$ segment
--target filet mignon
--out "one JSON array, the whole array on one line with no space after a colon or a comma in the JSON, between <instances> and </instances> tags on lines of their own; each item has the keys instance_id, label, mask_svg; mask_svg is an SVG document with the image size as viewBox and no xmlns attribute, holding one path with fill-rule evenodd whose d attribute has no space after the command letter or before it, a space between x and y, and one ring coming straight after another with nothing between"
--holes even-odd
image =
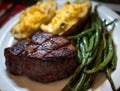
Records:
<instances>
[{"instance_id":1,"label":"filet mignon","mask_svg":"<svg viewBox=\"0 0 120 91\"><path fill-rule=\"evenodd\" d=\"M12 73L16 75L25 75L31 79L37 81L45 83L47 83L55 81L68 77L73 73L77 66L77 56L76 58L77 53L75 48L68 40L63 37L49 33L37 32L37 33L33 35L31 39L19 41L14 45L5 49L4 54L5 56L7 69Z\"/></svg>"}]
</instances>

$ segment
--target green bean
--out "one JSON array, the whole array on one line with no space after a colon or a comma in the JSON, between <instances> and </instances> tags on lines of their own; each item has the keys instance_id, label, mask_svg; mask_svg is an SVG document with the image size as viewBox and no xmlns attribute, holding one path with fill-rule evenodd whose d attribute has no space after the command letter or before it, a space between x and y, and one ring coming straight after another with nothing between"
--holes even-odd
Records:
<instances>
[{"instance_id":1,"label":"green bean","mask_svg":"<svg viewBox=\"0 0 120 91\"><path fill-rule=\"evenodd\" d=\"M87 59L88 55L87 56L86 51L88 48L88 41L86 36L85 35L82 39L82 41L80 45L80 49L81 49L83 54L82 57L83 55L83 60L81 60L85 63L83 63L83 67L80 67L86 69L84 67L86 63L88 58ZM86 79L87 75L88 74L85 74L84 72L80 74L82 75L79 77L79 81L78 79L77 81L73 88L74 88L74 91L80 91L81 90L84 83ZM86 55L85 56L85 54L86 54ZM84 60L85 60L85 61L84 62Z\"/></svg>"},{"instance_id":2,"label":"green bean","mask_svg":"<svg viewBox=\"0 0 120 91\"><path fill-rule=\"evenodd\" d=\"M107 20L103 21L103 31L102 38L103 36L104 46L103 44L104 50L106 48L107 44L107 37L109 36L106 26L106 21Z\"/></svg>"},{"instance_id":3,"label":"green bean","mask_svg":"<svg viewBox=\"0 0 120 91\"><path fill-rule=\"evenodd\" d=\"M113 43L112 39L107 30L107 26L108 26L114 23L116 20L113 21L107 24L106 25L106 20L102 21L98 14L97 9L98 6L96 6L94 10L93 17L92 15L90 21L87 25L86 23L83 28L84 30L80 33L74 36L70 36L66 38L70 40L75 42L73 43L76 45L77 51L77 56L79 60L78 59L79 64L77 68L72 76L72 77L66 85L62 90L63 91L77 91L86 90L91 84L90 85L91 77L93 77L99 72L97 71L104 71L106 74L106 76L110 82L113 90L115 89L115 87L109 73L109 69L115 69L116 65L116 60L115 58L113 46L114 46ZM89 25L90 24L92 25ZM86 29L87 28L89 29Z\"/></svg>"},{"instance_id":4,"label":"green bean","mask_svg":"<svg viewBox=\"0 0 120 91\"><path fill-rule=\"evenodd\" d=\"M94 46L93 50L94 52L97 47L99 43L101 36L102 30L101 32L102 26L102 24L100 23L102 23L100 19L98 17L96 24L96 33L94 34L96 34Z\"/></svg>"},{"instance_id":5,"label":"green bean","mask_svg":"<svg viewBox=\"0 0 120 91\"><path fill-rule=\"evenodd\" d=\"M78 77L80 73L86 64L87 60L87 55L85 55L85 48L83 44L84 43L80 43L80 48L82 52L82 58L83 56L82 62L77 68L74 73L72 77L66 85L62 90L63 91L71 91L69 90L65 90L68 89L68 86L70 90L70 87L73 87L75 82L76 82L76 80Z\"/></svg>"},{"instance_id":6,"label":"green bean","mask_svg":"<svg viewBox=\"0 0 120 91\"><path fill-rule=\"evenodd\" d=\"M72 77L66 85L62 90L62 91L72 91L70 90L71 88L69 87L73 87L80 73L85 65L86 61L86 60L85 58L82 62L82 64L78 66L74 73ZM67 89L68 89L69 90L67 90Z\"/></svg>"},{"instance_id":7,"label":"green bean","mask_svg":"<svg viewBox=\"0 0 120 91\"><path fill-rule=\"evenodd\" d=\"M97 5L96 5L94 9L94 12L95 16L100 16L98 14L98 10L97 10L100 5L101 4Z\"/></svg>"},{"instance_id":8,"label":"green bean","mask_svg":"<svg viewBox=\"0 0 120 91\"><path fill-rule=\"evenodd\" d=\"M94 60L97 54L98 50L99 49L96 49L92 56L93 57L89 57L87 63L86 64L87 66L91 64Z\"/></svg>"},{"instance_id":9,"label":"green bean","mask_svg":"<svg viewBox=\"0 0 120 91\"><path fill-rule=\"evenodd\" d=\"M107 45L106 46L107 42L106 36L107 38L106 34L107 35L104 31L102 35L103 39L103 43L104 41L103 45L103 49L105 49Z\"/></svg>"},{"instance_id":10,"label":"green bean","mask_svg":"<svg viewBox=\"0 0 120 91\"><path fill-rule=\"evenodd\" d=\"M98 54L96 58L94 63L95 65L94 66L95 68L99 66L102 60L103 49L102 44L103 46L103 41L101 40L100 44L99 42L100 47L98 47L98 53L96 54Z\"/></svg>"},{"instance_id":11,"label":"green bean","mask_svg":"<svg viewBox=\"0 0 120 91\"><path fill-rule=\"evenodd\" d=\"M115 19L107 24L105 25L108 26L118 21L118 19L116 17Z\"/></svg>"},{"instance_id":12,"label":"green bean","mask_svg":"<svg viewBox=\"0 0 120 91\"><path fill-rule=\"evenodd\" d=\"M103 56L103 60L105 60L107 56L108 52L108 48L107 47L104 49ZM106 46L108 46L107 43Z\"/></svg>"},{"instance_id":13,"label":"green bean","mask_svg":"<svg viewBox=\"0 0 120 91\"><path fill-rule=\"evenodd\" d=\"M98 17L97 7L99 6L95 6L94 11L94 13L92 15L92 27L95 27L96 21L96 17Z\"/></svg>"},{"instance_id":14,"label":"green bean","mask_svg":"<svg viewBox=\"0 0 120 91\"><path fill-rule=\"evenodd\" d=\"M117 62L116 63L116 58L115 54L116 54L114 49L114 45L112 41L113 50L114 54L113 52L113 56L110 63L108 64L110 64L110 68L113 70L117 69L116 68ZM107 54L107 47L104 51L104 60L106 58ZM110 37L109 33L108 36ZM107 40L107 39L106 38L106 40ZM106 43L106 45L107 45L107 44Z\"/></svg>"},{"instance_id":15,"label":"green bean","mask_svg":"<svg viewBox=\"0 0 120 91\"><path fill-rule=\"evenodd\" d=\"M85 62L82 62L82 64L81 65L77 67L77 69L75 71L71 79L69 80L69 82L67 83L67 85L64 87L62 91L67 91L67 90L64 90L64 88L66 88L66 86L70 85L70 86L73 86L72 84L74 84L77 78L77 79L84 66L85 66L86 61ZM68 91L69 91L69 90Z\"/></svg>"},{"instance_id":16,"label":"green bean","mask_svg":"<svg viewBox=\"0 0 120 91\"><path fill-rule=\"evenodd\" d=\"M78 59L79 64L80 64L82 60L82 56L80 48L80 37L79 39L78 37L76 46L77 50L77 56L79 60Z\"/></svg>"},{"instance_id":17,"label":"green bean","mask_svg":"<svg viewBox=\"0 0 120 91\"><path fill-rule=\"evenodd\" d=\"M91 51L94 45L95 35L95 33L90 39L89 46L87 50L87 52Z\"/></svg>"},{"instance_id":18,"label":"green bean","mask_svg":"<svg viewBox=\"0 0 120 91\"><path fill-rule=\"evenodd\" d=\"M77 84L74 88L74 91L81 91L83 85L86 79L87 75L88 74L82 73L80 78Z\"/></svg>"},{"instance_id":19,"label":"green bean","mask_svg":"<svg viewBox=\"0 0 120 91\"><path fill-rule=\"evenodd\" d=\"M95 36L95 40L94 44L93 51L95 51L98 45L100 39L100 35L99 31L96 31Z\"/></svg>"},{"instance_id":20,"label":"green bean","mask_svg":"<svg viewBox=\"0 0 120 91\"><path fill-rule=\"evenodd\" d=\"M96 25L95 23L96 30L97 30L101 33L103 28L102 24L102 20L98 17L96 19Z\"/></svg>"},{"instance_id":21,"label":"green bean","mask_svg":"<svg viewBox=\"0 0 120 91\"><path fill-rule=\"evenodd\" d=\"M86 77L86 82L84 84L82 88L82 91L86 91L91 85L92 76L94 75L89 75L87 79Z\"/></svg>"},{"instance_id":22,"label":"green bean","mask_svg":"<svg viewBox=\"0 0 120 91\"><path fill-rule=\"evenodd\" d=\"M86 73L91 74L89 73L94 73L98 71L103 70L108 64L112 58L113 56L113 49L112 40L109 36L108 43L109 41L108 47L109 45L109 50L108 54L106 58L99 66L95 67L90 70L87 70Z\"/></svg>"},{"instance_id":23,"label":"green bean","mask_svg":"<svg viewBox=\"0 0 120 91\"><path fill-rule=\"evenodd\" d=\"M89 33L90 32L95 31L95 28L92 28L85 30L78 34L74 36L70 36L66 38L68 39L75 39L80 38L85 35Z\"/></svg>"},{"instance_id":24,"label":"green bean","mask_svg":"<svg viewBox=\"0 0 120 91\"><path fill-rule=\"evenodd\" d=\"M103 44L104 46L104 38L102 36L100 40L102 42L99 42L98 52L95 63L95 67L97 67L101 62L103 58L104 57L102 57L104 53L103 54L104 49Z\"/></svg>"},{"instance_id":25,"label":"green bean","mask_svg":"<svg viewBox=\"0 0 120 91\"><path fill-rule=\"evenodd\" d=\"M111 69L114 70L116 69L117 63L115 55L113 55L113 58L111 62Z\"/></svg>"},{"instance_id":26,"label":"green bean","mask_svg":"<svg viewBox=\"0 0 120 91\"><path fill-rule=\"evenodd\" d=\"M110 83L113 91L117 91L116 90L114 83L112 79L108 68L105 68L105 72L106 76Z\"/></svg>"},{"instance_id":27,"label":"green bean","mask_svg":"<svg viewBox=\"0 0 120 91\"><path fill-rule=\"evenodd\" d=\"M85 35L82 39L83 43L85 47L85 53L88 49L88 40L86 36Z\"/></svg>"},{"instance_id":28,"label":"green bean","mask_svg":"<svg viewBox=\"0 0 120 91\"><path fill-rule=\"evenodd\" d=\"M105 49L107 45L106 46L107 43L106 38L106 34L103 33L102 35L103 39L103 43L104 41L103 45L103 49Z\"/></svg>"},{"instance_id":29,"label":"green bean","mask_svg":"<svg viewBox=\"0 0 120 91\"><path fill-rule=\"evenodd\" d=\"M100 64L102 60L102 54L103 50L100 48L102 48L101 44L99 48L98 47L98 51L94 64L94 68L98 67Z\"/></svg>"},{"instance_id":30,"label":"green bean","mask_svg":"<svg viewBox=\"0 0 120 91\"><path fill-rule=\"evenodd\" d=\"M84 59L86 55L85 47L83 43L80 43L80 47L82 55L83 60Z\"/></svg>"},{"instance_id":31,"label":"green bean","mask_svg":"<svg viewBox=\"0 0 120 91\"><path fill-rule=\"evenodd\" d=\"M79 48L77 51L77 52L78 57L77 55L78 59L79 65L81 63L82 59L81 53Z\"/></svg>"},{"instance_id":32,"label":"green bean","mask_svg":"<svg viewBox=\"0 0 120 91\"><path fill-rule=\"evenodd\" d=\"M116 57L115 53L116 55L115 50L113 46L113 52L114 50L113 57L110 64L111 64L111 69L114 70L116 69L117 61L116 62ZM114 46L113 42L112 45Z\"/></svg>"}]
</instances>

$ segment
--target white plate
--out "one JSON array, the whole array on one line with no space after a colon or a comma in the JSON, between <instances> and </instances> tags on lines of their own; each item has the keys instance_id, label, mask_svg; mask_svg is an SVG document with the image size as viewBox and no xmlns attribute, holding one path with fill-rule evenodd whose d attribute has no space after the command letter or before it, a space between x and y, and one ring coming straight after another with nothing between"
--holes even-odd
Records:
<instances>
[{"instance_id":1,"label":"white plate","mask_svg":"<svg viewBox=\"0 0 120 91\"><path fill-rule=\"evenodd\" d=\"M5 48L12 45L15 40L14 39L11 35L10 31L12 28L17 22L19 18L20 14L20 13L16 15L1 28L0 33L0 91L59 91L64 87L67 82L69 78L59 81L48 84L44 84L32 81L26 77L20 76L15 76L11 74L9 74L6 70L4 54L4 48ZM120 83L119 79L120 75L120 43L120 21L119 21L115 24L116 26L112 34L113 39L116 46L117 62L117 69L112 73L112 77L115 83L116 88L120 87ZM92 90L93 91L112 91L109 83L102 74L101 77L100 75L95 83L95 85ZM100 6L99 9L99 13L102 18L103 19L107 19L108 22L111 21L116 18L120 18L116 13L109 9L103 6ZM59 4L62 5L63 1L61 0L62 1L58 0L60 1ZM93 6L97 5L95 4L97 3L93 3Z\"/></svg>"}]
</instances>

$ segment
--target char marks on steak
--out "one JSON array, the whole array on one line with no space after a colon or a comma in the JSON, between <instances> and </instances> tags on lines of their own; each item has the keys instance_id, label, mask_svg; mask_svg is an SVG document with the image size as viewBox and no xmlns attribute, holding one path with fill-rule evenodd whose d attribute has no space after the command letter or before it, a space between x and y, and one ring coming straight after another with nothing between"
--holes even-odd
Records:
<instances>
[{"instance_id":1,"label":"char marks on steak","mask_svg":"<svg viewBox=\"0 0 120 91\"><path fill-rule=\"evenodd\" d=\"M63 37L56 35L51 34L51 33L38 32L34 34L31 39L27 40L23 40L18 42L14 45L5 49L4 54L5 56L7 69L12 73L18 75L25 75L30 78L36 81L47 83L63 79L70 76L73 73L77 66L77 59L76 55L77 55L75 47L66 39Z\"/></svg>"}]
</instances>

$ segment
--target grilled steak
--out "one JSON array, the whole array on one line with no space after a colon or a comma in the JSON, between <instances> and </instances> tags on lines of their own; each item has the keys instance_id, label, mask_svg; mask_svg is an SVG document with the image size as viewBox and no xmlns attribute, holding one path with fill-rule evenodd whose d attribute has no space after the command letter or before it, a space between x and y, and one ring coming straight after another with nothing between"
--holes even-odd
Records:
<instances>
[{"instance_id":1,"label":"grilled steak","mask_svg":"<svg viewBox=\"0 0 120 91\"><path fill-rule=\"evenodd\" d=\"M69 76L73 73L77 66L77 62L76 51L75 47L66 39L60 36L49 33L37 32L37 33L33 35L31 39L27 40L23 40L18 42L14 45L5 49L4 54L5 56L7 69L12 73L18 75L25 75L31 79L35 80L40 82L47 83L59 80L65 78Z\"/></svg>"}]
</instances>

